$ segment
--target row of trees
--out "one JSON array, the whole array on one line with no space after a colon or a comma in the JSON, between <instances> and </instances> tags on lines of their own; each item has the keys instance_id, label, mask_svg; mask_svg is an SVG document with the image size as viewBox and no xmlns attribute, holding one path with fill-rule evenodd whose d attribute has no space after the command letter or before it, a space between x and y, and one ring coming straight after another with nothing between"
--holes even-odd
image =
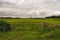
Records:
<instances>
[{"instance_id":1,"label":"row of trees","mask_svg":"<svg viewBox=\"0 0 60 40\"><path fill-rule=\"evenodd\" d=\"M20 17L0 17L0 19L20 19Z\"/></svg>"},{"instance_id":2,"label":"row of trees","mask_svg":"<svg viewBox=\"0 0 60 40\"><path fill-rule=\"evenodd\" d=\"M60 16L51 16L49 17L45 17L48 18L60 18Z\"/></svg>"}]
</instances>

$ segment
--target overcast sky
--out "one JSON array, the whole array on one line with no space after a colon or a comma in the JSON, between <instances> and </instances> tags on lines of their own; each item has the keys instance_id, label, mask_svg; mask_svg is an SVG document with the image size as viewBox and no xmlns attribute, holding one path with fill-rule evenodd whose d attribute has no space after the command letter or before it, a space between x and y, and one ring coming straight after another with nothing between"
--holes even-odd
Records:
<instances>
[{"instance_id":1,"label":"overcast sky","mask_svg":"<svg viewBox=\"0 0 60 40\"><path fill-rule=\"evenodd\" d=\"M26 16L31 16L32 14L32 18L34 16L38 17L42 17L56 15L60 15L60 0L0 0L0 11L3 11L7 13L3 13L3 15L0 13L1 15L0 16L19 16L23 15L25 16L28 15ZM14 11L11 13L9 12ZM18 15L16 15L16 14L17 14Z\"/></svg>"}]
</instances>

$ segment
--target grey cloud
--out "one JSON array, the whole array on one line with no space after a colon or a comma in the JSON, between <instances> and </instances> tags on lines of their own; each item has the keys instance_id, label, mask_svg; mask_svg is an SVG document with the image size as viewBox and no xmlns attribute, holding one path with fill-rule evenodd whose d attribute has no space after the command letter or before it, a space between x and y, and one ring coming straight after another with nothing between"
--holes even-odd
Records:
<instances>
[{"instance_id":1,"label":"grey cloud","mask_svg":"<svg viewBox=\"0 0 60 40\"><path fill-rule=\"evenodd\" d=\"M53 15L58 14L60 15L59 13L53 13L59 11L60 12L60 0L22 0L23 1L19 0L18 2L14 3L12 1L11 2L5 1L4 0L2 1L0 0L0 9L2 6L3 8L8 8L9 10L11 7L12 9L16 9L17 11L10 10L10 11L7 10L7 11L0 12L0 16L16 16L16 17L47 17L47 16L53 16ZM20 1L20 2L19 2ZM21 2L21 3L20 3Z\"/></svg>"}]
</instances>

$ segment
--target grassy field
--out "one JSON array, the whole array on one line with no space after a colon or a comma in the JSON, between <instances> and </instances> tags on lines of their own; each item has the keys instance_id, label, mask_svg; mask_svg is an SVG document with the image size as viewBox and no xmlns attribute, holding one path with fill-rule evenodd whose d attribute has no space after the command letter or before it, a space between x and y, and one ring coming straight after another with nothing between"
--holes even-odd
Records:
<instances>
[{"instance_id":1,"label":"grassy field","mask_svg":"<svg viewBox=\"0 0 60 40\"><path fill-rule=\"evenodd\" d=\"M9 23L13 30L9 32L0 32L0 40L60 40L60 18L47 18L45 19L0 19L1 20L3 20Z\"/></svg>"}]
</instances>

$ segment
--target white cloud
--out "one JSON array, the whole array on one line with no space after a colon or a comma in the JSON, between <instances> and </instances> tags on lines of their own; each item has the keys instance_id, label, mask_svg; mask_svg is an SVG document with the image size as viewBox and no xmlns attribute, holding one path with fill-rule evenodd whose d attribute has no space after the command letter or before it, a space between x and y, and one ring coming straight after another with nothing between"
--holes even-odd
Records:
<instances>
[{"instance_id":1,"label":"white cloud","mask_svg":"<svg viewBox=\"0 0 60 40\"><path fill-rule=\"evenodd\" d=\"M10 3L15 5L11 5L9 4L12 8L9 7L7 7L8 5L6 7L3 8L0 8L0 11L6 11L7 12L7 11L14 11L14 13L13 12L12 13L10 13L11 15L20 16L20 15L25 15L26 16L27 15L27 16L30 16L31 15L33 17L33 16L41 17L42 16L43 17L43 16L45 17L45 16L60 15L60 0L0 0L0 3L1 1L4 1L8 3ZM13 7L17 6L18 9L15 8L15 9ZM17 14L17 15L14 14ZM12 7L12 6L14 6ZM20 10L18 11L18 10ZM15 12L16 12L16 13ZM1 14L1 13L0 13ZM7 16L7 15L6 16Z\"/></svg>"}]
</instances>

